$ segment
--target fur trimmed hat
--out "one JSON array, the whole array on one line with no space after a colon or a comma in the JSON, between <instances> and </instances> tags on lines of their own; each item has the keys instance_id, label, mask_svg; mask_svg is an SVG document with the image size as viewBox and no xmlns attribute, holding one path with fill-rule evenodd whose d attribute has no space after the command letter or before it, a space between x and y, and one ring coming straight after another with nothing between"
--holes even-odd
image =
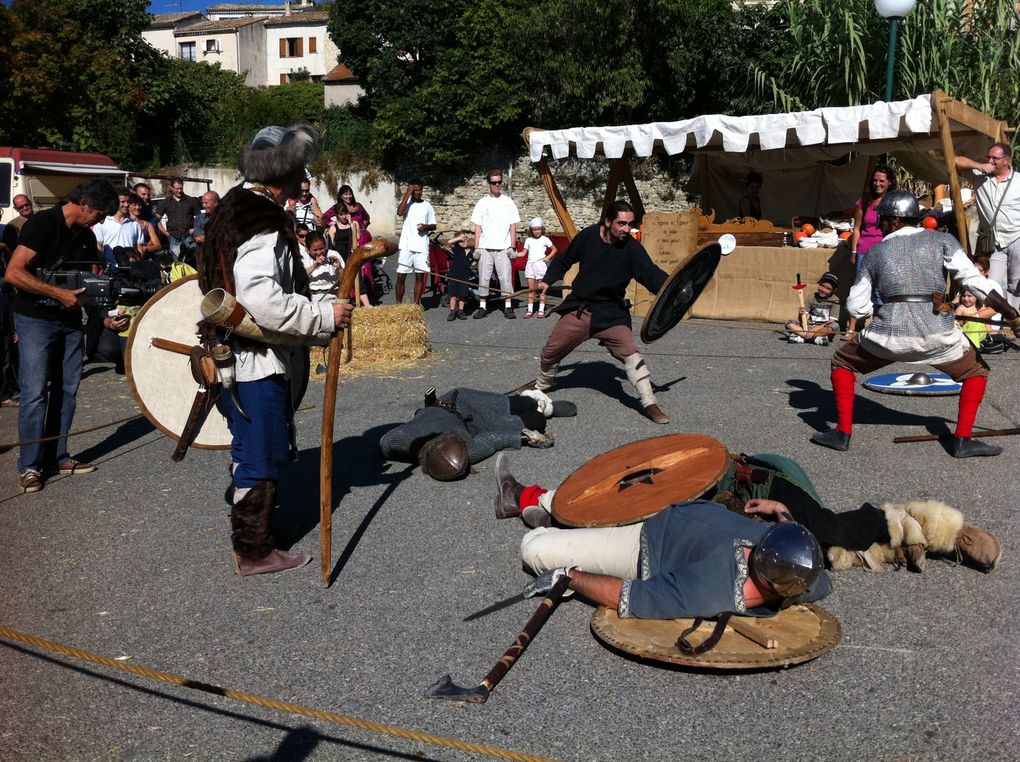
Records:
<instances>
[{"instance_id":1,"label":"fur trimmed hat","mask_svg":"<svg viewBox=\"0 0 1020 762\"><path fill-rule=\"evenodd\" d=\"M258 132L250 146L241 149L238 159L238 168L242 176L249 182L268 182L285 177L295 171L303 168L315 160L320 150L320 134L314 127L306 124L296 124L289 127L273 126L265 127Z\"/></svg>"}]
</instances>

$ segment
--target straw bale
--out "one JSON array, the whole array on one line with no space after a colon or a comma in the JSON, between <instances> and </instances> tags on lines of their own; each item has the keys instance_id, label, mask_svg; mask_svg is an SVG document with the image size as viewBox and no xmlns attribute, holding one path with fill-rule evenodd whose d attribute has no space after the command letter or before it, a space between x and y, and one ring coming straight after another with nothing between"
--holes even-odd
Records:
<instances>
[{"instance_id":1,"label":"straw bale","mask_svg":"<svg viewBox=\"0 0 1020 762\"><path fill-rule=\"evenodd\" d=\"M431 349L428 339L428 330L421 305L402 304L356 309L352 320L353 346L352 361L348 364L341 364L341 373L346 374L383 374L391 371L420 366L428 361ZM324 381L325 372L318 373L317 369L325 368L326 348L312 347L311 352L311 380Z\"/></svg>"}]
</instances>

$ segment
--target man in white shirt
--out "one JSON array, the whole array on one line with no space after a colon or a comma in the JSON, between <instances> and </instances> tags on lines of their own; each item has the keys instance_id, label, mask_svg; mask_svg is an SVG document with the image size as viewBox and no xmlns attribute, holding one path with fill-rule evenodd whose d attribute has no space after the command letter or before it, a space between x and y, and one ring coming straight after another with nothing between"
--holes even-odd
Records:
<instances>
[{"instance_id":1,"label":"man in white shirt","mask_svg":"<svg viewBox=\"0 0 1020 762\"><path fill-rule=\"evenodd\" d=\"M1020 182L1012 166L1012 148L1006 143L995 143L988 150L985 163L980 163L965 157L955 157L956 168L973 170L977 185L976 200L981 234L991 234L991 249L988 253L990 263L988 277L1002 287L1009 304L1015 308L1020 307Z\"/></svg>"},{"instance_id":2,"label":"man in white shirt","mask_svg":"<svg viewBox=\"0 0 1020 762\"><path fill-rule=\"evenodd\" d=\"M99 250L111 265L118 265L114 250L120 248L132 249L129 259L134 262L143 256L145 243L141 226L130 217L129 206L131 191L127 188L120 188L118 192L118 211L93 228Z\"/></svg>"},{"instance_id":3,"label":"man in white shirt","mask_svg":"<svg viewBox=\"0 0 1020 762\"><path fill-rule=\"evenodd\" d=\"M430 233L436 229L436 216L432 205L423 199L423 182L418 179L410 180L403 198L398 206L398 214L404 217L398 249L399 253L395 293L396 303L402 303L405 291L406 274L414 273L414 304L421 304L425 283L425 275L430 272L429 261Z\"/></svg>"},{"instance_id":4,"label":"man in white shirt","mask_svg":"<svg viewBox=\"0 0 1020 762\"><path fill-rule=\"evenodd\" d=\"M509 197L503 195L503 173L499 170L491 170L487 173L488 195L477 202L472 213L471 221L475 227L475 255L478 259L480 305L473 317L479 319L487 316L487 299L489 284L494 268L500 288L504 295L504 316L512 320L515 316L509 296L513 291L512 269L511 262L512 248L516 241L516 230L520 217L517 207Z\"/></svg>"}]
</instances>

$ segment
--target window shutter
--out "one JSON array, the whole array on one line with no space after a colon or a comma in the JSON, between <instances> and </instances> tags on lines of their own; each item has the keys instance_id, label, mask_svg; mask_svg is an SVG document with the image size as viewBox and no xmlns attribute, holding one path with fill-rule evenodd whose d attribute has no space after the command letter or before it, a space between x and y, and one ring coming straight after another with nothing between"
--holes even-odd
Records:
<instances>
[{"instance_id":1,"label":"window shutter","mask_svg":"<svg viewBox=\"0 0 1020 762\"><path fill-rule=\"evenodd\" d=\"M317 53L317 37L308 37L308 52L311 54Z\"/></svg>"},{"instance_id":2,"label":"window shutter","mask_svg":"<svg viewBox=\"0 0 1020 762\"><path fill-rule=\"evenodd\" d=\"M301 57L304 55L303 50L303 38L299 37L296 38L297 44L296 56Z\"/></svg>"},{"instance_id":3,"label":"window shutter","mask_svg":"<svg viewBox=\"0 0 1020 762\"><path fill-rule=\"evenodd\" d=\"M280 85L284 85L288 83L288 78L286 74L282 73L280 75Z\"/></svg>"},{"instance_id":4,"label":"window shutter","mask_svg":"<svg viewBox=\"0 0 1020 762\"><path fill-rule=\"evenodd\" d=\"M279 55L282 59L287 57L287 41L285 38L281 38L279 42Z\"/></svg>"}]
</instances>

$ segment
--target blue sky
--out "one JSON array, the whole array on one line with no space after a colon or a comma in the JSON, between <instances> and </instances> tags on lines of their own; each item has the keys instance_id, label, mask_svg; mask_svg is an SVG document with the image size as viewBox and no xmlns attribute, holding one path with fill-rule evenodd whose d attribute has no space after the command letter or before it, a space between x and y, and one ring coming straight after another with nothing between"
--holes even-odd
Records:
<instances>
[{"instance_id":1,"label":"blue sky","mask_svg":"<svg viewBox=\"0 0 1020 762\"><path fill-rule=\"evenodd\" d=\"M162 0L151 0L148 9L150 13L155 14L175 13L186 11L204 11L208 5L222 4L226 2L243 2L244 4L261 5L267 4L272 5L282 5L284 0L211 0L207 1L202 0Z\"/></svg>"}]
</instances>

